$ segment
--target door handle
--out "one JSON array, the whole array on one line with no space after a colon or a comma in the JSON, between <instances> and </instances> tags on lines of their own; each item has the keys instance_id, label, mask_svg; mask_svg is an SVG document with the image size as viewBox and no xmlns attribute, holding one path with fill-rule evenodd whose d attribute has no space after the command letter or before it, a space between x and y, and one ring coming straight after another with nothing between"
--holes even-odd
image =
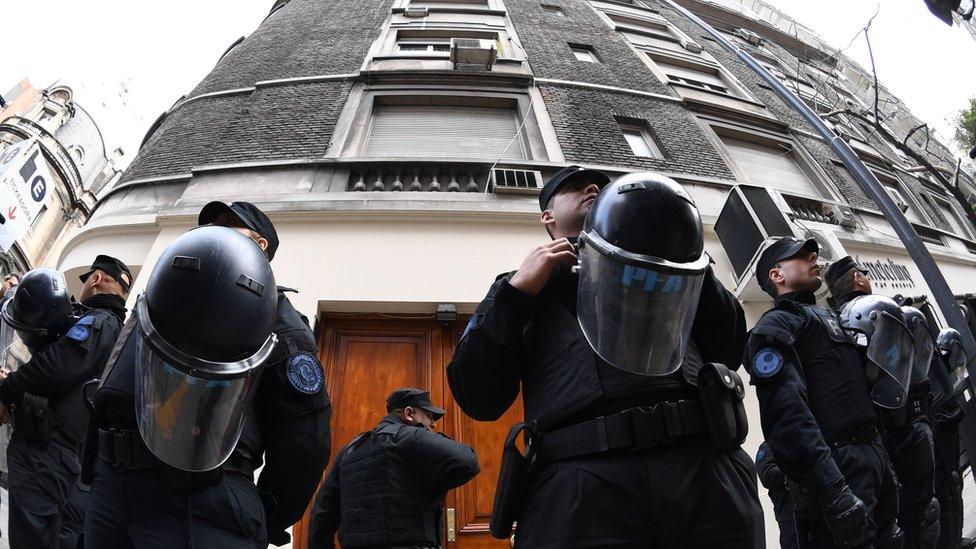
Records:
<instances>
[{"instance_id":1,"label":"door handle","mask_svg":"<svg viewBox=\"0 0 976 549\"><path fill-rule=\"evenodd\" d=\"M455 508L447 508L446 512L447 514L447 542L456 542L456 512Z\"/></svg>"}]
</instances>

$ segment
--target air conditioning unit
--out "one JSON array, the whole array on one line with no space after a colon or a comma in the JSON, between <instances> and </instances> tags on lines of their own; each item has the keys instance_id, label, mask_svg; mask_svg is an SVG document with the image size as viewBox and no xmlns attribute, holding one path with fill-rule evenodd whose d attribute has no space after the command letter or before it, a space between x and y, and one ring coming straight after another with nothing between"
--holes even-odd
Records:
<instances>
[{"instance_id":1,"label":"air conditioning unit","mask_svg":"<svg viewBox=\"0 0 976 549\"><path fill-rule=\"evenodd\" d=\"M808 229L790 219L795 215L789 203L778 191L750 185L737 185L730 192L714 226L715 231L731 264L736 286L733 292L740 301L766 301L770 298L759 288L755 275L757 260L762 250L778 237L791 236L798 238L815 238L822 249L822 256L827 261L833 261L846 254L839 240L829 229Z\"/></svg>"},{"instance_id":2,"label":"air conditioning unit","mask_svg":"<svg viewBox=\"0 0 976 549\"><path fill-rule=\"evenodd\" d=\"M759 46L763 43L763 38L759 35L749 30L742 28L735 30L735 34L749 43L755 46Z\"/></svg>"},{"instance_id":3,"label":"air conditioning unit","mask_svg":"<svg viewBox=\"0 0 976 549\"><path fill-rule=\"evenodd\" d=\"M497 58L497 49L494 41L487 39L457 38L451 38L451 59L455 70L467 68L483 69L489 72Z\"/></svg>"},{"instance_id":4,"label":"air conditioning unit","mask_svg":"<svg viewBox=\"0 0 976 549\"><path fill-rule=\"evenodd\" d=\"M543 186L544 182L541 172L529 170L496 168L492 170L491 179L492 191L501 194L538 194Z\"/></svg>"},{"instance_id":5,"label":"air conditioning unit","mask_svg":"<svg viewBox=\"0 0 976 549\"><path fill-rule=\"evenodd\" d=\"M428 7L423 7L409 6L403 10L403 16L407 18L422 18L427 17L428 13Z\"/></svg>"},{"instance_id":6,"label":"air conditioning unit","mask_svg":"<svg viewBox=\"0 0 976 549\"><path fill-rule=\"evenodd\" d=\"M681 44L682 48L692 53L701 53L703 50L702 46L695 42L687 39L682 39Z\"/></svg>"}]
</instances>

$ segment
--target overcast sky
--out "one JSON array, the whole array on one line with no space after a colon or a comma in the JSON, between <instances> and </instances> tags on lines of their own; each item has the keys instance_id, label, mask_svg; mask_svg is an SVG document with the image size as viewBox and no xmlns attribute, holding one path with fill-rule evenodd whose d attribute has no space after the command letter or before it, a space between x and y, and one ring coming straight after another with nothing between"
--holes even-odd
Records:
<instances>
[{"instance_id":1,"label":"overcast sky","mask_svg":"<svg viewBox=\"0 0 976 549\"><path fill-rule=\"evenodd\" d=\"M108 149L124 148L124 164L130 162L151 122L207 74L227 47L236 39L256 29L274 2L270 0L172 0L161 2L49 0L45 2L5 2L3 8L5 54L0 61L0 93L4 93L25 76L37 87L45 87L59 80L75 89L76 100L92 114L103 131ZM903 99L918 117L936 126L947 139L952 133L946 120L976 94L976 40L959 26L950 28L927 12L923 0L880 0L880 13L873 24L871 35L880 79L890 90ZM767 0L837 47L844 47L879 6L877 0ZM866 65L868 57L863 37L859 37L846 53Z\"/></svg>"}]
</instances>

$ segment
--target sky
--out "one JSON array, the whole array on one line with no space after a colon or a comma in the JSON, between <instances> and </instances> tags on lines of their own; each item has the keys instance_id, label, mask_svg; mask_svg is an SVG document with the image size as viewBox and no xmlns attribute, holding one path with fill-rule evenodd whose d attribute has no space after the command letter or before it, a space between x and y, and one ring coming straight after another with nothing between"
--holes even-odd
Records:
<instances>
[{"instance_id":1,"label":"sky","mask_svg":"<svg viewBox=\"0 0 976 549\"><path fill-rule=\"evenodd\" d=\"M161 2L49 0L43 3L5 0L0 12L4 25L4 54L0 59L0 93L4 93L26 76L38 89L59 81L75 90L75 100L91 113L102 130L108 149L123 148L123 166L131 162L149 125L181 96L189 92L211 69L230 43L256 29L268 12L274 0L172 0ZM845 47L878 9L871 31L871 39L880 80L920 118L934 126L944 140L952 136L948 119L976 94L976 39L959 26L949 27L928 13L922 0L766 0L838 48ZM867 67L870 62L862 35L844 52Z\"/></svg>"}]
</instances>

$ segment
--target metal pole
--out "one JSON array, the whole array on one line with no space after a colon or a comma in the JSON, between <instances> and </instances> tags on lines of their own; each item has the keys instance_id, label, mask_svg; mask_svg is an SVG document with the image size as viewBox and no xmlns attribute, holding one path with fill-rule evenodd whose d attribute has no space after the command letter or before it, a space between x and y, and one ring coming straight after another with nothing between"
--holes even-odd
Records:
<instances>
[{"instance_id":1,"label":"metal pole","mask_svg":"<svg viewBox=\"0 0 976 549\"><path fill-rule=\"evenodd\" d=\"M894 229L919 270L949 326L959 331L962 337L967 357L967 368L970 380L976 379L976 340L958 308L952 291L930 253L906 217L889 196L875 176L844 140L834 133L824 120L747 52L743 50L702 19L673 0L661 0L699 26L724 48L735 54L750 68L754 71L791 107L800 113L803 117L828 143L867 194L880 209L888 222ZM968 456L976 456L976 430L970 431L976 422L965 422L974 424L964 429ZM971 392L973 388L971 380L968 384Z\"/></svg>"}]
</instances>

